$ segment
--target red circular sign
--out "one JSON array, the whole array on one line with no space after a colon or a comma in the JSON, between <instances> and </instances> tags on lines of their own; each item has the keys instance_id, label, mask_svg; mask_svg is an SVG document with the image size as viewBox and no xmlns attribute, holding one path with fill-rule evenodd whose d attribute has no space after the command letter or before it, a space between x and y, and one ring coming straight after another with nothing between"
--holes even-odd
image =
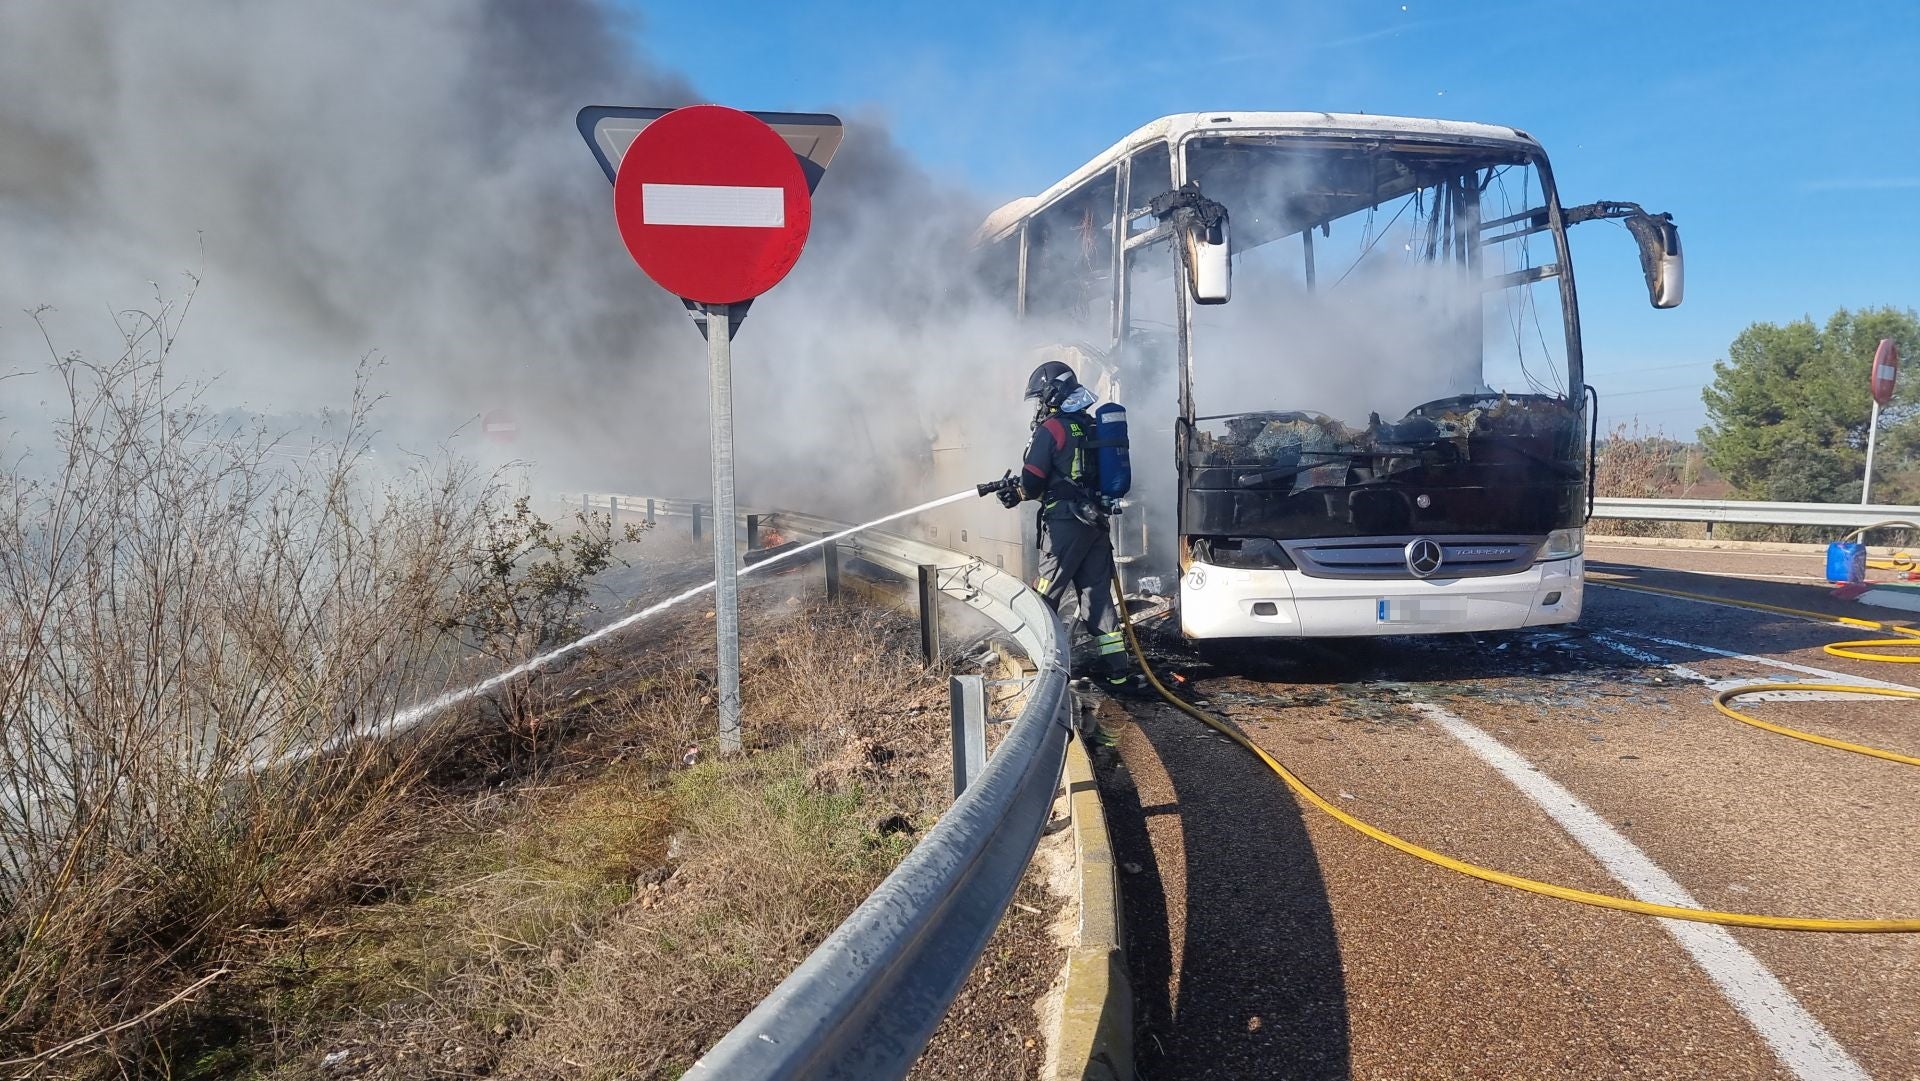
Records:
<instances>
[{"instance_id":1,"label":"red circular sign","mask_svg":"<svg viewBox=\"0 0 1920 1081\"><path fill-rule=\"evenodd\" d=\"M510 412L501 407L488 412L482 419L482 431L487 439L496 443L510 443L514 441L519 431L517 423Z\"/></svg>"},{"instance_id":2,"label":"red circular sign","mask_svg":"<svg viewBox=\"0 0 1920 1081\"><path fill-rule=\"evenodd\" d=\"M1900 358L1896 343L1891 339L1882 339L1878 345L1872 364L1870 391L1872 397L1883 407L1891 404L1898 372Z\"/></svg>"},{"instance_id":3,"label":"red circular sign","mask_svg":"<svg viewBox=\"0 0 1920 1081\"><path fill-rule=\"evenodd\" d=\"M614 187L615 214L623 240L639 266L662 287L686 299L709 304L733 304L754 298L779 282L796 263L807 238L811 219L810 193L796 155L784 139L763 122L741 111L703 104L671 111L643 128L621 159Z\"/></svg>"}]
</instances>

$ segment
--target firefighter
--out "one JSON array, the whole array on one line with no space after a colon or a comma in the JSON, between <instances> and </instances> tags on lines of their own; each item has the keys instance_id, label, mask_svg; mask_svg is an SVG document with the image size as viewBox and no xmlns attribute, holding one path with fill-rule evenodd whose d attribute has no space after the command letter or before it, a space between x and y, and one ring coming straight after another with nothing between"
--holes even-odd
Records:
<instances>
[{"instance_id":1,"label":"firefighter","mask_svg":"<svg viewBox=\"0 0 1920 1081\"><path fill-rule=\"evenodd\" d=\"M1017 483L997 492L1002 504L1012 509L1024 501L1038 501L1039 572L1033 587L1058 611L1068 595L1075 598L1077 615L1095 640L1098 667L1094 684L1122 694L1139 690L1127 660L1112 590L1115 568L1105 505L1099 496L1095 457L1087 445L1095 423L1087 411L1096 399L1065 362L1049 361L1037 367L1029 377L1024 398L1035 403L1033 432Z\"/></svg>"}]
</instances>

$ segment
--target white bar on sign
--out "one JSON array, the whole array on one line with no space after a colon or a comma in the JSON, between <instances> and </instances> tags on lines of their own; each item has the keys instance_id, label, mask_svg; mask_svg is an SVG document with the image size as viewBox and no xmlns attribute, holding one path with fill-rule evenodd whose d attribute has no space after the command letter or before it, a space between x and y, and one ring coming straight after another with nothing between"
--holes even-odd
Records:
<instances>
[{"instance_id":1,"label":"white bar on sign","mask_svg":"<svg viewBox=\"0 0 1920 1081\"><path fill-rule=\"evenodd\" d=\"M642 184L643 222L650 225L774 228L785 227L784 190L780 187L662 184Z\"/></svg>"}]
</instances>

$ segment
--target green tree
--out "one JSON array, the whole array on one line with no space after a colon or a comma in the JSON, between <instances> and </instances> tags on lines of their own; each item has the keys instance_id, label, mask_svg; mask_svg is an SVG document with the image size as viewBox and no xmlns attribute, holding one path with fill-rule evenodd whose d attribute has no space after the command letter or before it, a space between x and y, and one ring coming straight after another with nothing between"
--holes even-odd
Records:
<instances>
[{"instance_id":1,"label":"green tree","mask_svg":"<svg viewBox=\"0 0 1920 1081\"><path fill-rule=\"evenodd\" d=\"M1891 337L1904 357L1920 364L1920 319L1913 310L1884 307L1858 311L1838 310L1820 328L1808 317L1786 324L1754 323L1730 344L1727 358L1716 362L1713 383L1702 392L1710 423L1699 432L1711 465L1723 474L1742 496L1759 499L1818 502L1858 501L1861 492L1870 408L1869 366L1879 340ZM1891 406L1882 412L1874 494L1881 499L1909 489L1920 475L1920 380L1909 374Z\"/></svg>"}]
</instances>

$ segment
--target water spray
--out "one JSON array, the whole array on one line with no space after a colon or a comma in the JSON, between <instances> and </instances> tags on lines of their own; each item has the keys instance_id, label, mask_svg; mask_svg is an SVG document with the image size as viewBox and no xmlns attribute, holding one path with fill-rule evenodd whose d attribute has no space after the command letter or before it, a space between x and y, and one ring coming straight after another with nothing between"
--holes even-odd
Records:
<instances>
[{"instance_id":1,"label":"water spray","mask_svg":"<svg viewBox=\"0 0 1920 1081\"><path fill-rule=\"evenodd\" d=\"M339 734L316 748L291 752L269 761L255 761L252 770L294 765L310 757L334 752L351 740L364 737L385 738L405 732L445 709L478 696L680 604L713 590L717 581L708 581L622 618L581 637L464 688L448 692L426 702L404 709L364 732ZM972 488L917 505L775 553L760 561L742 567L737 574L742 577L755 574L816 549L885 524L977 495Z\"/></svg>"}]
</instances>

